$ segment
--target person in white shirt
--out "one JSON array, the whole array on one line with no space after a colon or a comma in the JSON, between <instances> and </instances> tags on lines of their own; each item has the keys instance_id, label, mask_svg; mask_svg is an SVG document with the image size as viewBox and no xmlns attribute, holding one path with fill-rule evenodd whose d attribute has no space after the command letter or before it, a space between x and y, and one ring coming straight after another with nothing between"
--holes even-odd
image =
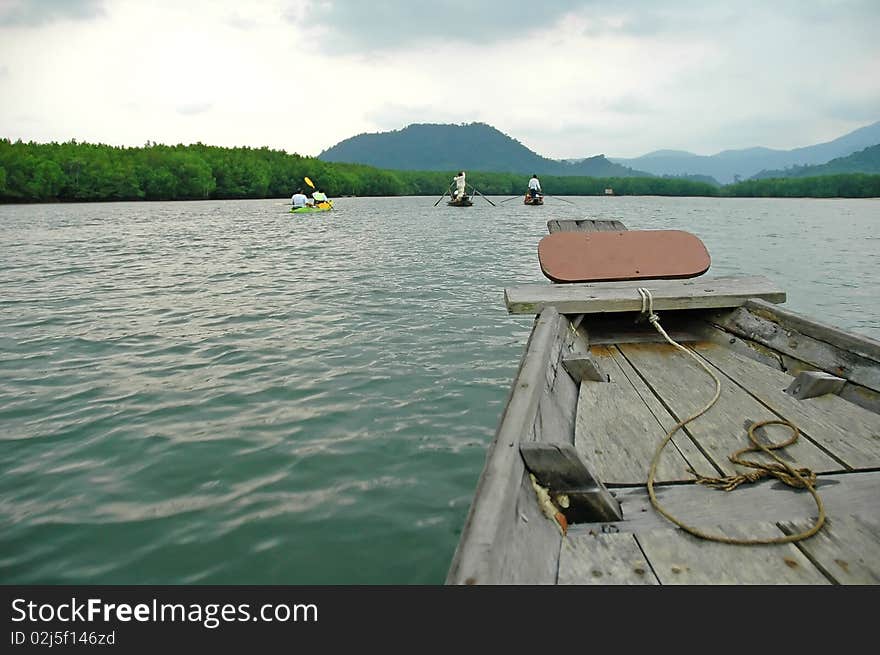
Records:
<instances>
[{"instance_id":1,"label":"person in white shirt","mask_svg":"<svg viewBox=\"0 0 880 655\"><path fill-rule=\"evenodd\" d=\"M296 193L291 197L291 203L294 209L304 207L307 205L308 197L304 194L303 194L301 189L298 189Z\"/></svg>"},{"instance_id":2,"label":"person in white shirt","mask_svg":"<svg viewBox=\"0 0 880 655\"><path fill-rule=\"evenodd\" d=\"M465 172L461 171L458 175L452 178L456 185L456 189L453 196L455 200L460 200L464 196L465 192L466 183Z\"/></svg>"},{"instance_id":3,"label":"person in white shirt","mask_svg":"<svg viewBox=\"0 0 880 655\"><path fill-rule=\"evenodd\" d=\"M529 181L528 185L530 194L533 198L536 197L542 193L540 183L536 174L533 174L532 178Z\"/></svg>"}]
</instances>

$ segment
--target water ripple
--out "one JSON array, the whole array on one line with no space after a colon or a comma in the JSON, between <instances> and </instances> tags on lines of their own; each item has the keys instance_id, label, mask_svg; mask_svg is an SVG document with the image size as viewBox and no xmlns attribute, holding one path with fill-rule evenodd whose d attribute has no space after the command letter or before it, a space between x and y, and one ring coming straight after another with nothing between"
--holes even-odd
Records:
<instances>
[{"instance_id":1,"label":"water ripple","mask_svg":"<svg viewBox=\"0 0 880 655\"><path fill-rule=\"evenodd\" d=\"M791 309L878 338L876 279L880 255L874 233L878 201L744 200L649 198L577 198L536 208L478 203L468 210L437 206L426 198L342 199L328 217L291 217L279 200L2 206L0 332L0 579L4 583L255 583L437 583L443 580L533 320L508 316L503 305L504 286L543 281L535 250L550 218L615 218L636 229L687 229L701 236L713 257L710 275L765 274L787 289Z\"/></svg>"}]
</instances>

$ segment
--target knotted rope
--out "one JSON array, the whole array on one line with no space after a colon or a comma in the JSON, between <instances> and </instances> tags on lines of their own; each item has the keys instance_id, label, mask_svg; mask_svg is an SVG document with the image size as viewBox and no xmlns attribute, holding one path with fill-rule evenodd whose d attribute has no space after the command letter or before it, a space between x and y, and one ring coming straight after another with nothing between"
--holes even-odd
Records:
<instances>
[{"instance_id":1,"label":"knotted rope","mask_svg":"<svg viewBox=\"0 0 880 655\"><path fill-rule=\"evenodd\" d=\"M717 401L721 393L721 382L712 370L694 352L671 339L659 323L659 317L653 312L653 299L648 288L638 288L642 303L641 313L669 344L688 355L701 366L704 371L711 376L715 384L715 393L707 405L689 417L677 423L667 433L656 450L652 459L647 480L648 495L654 508L662 515L685 531L699 538L729 544L746 545L790 543L806 539L816 534L824 524L826 516L823 503L815 489L816 473L806 468L794 468L771 451L791 445L797 441L800 433L797 427L789 421L776 419L768 420L752 424L748 429L748 436L752 445L728 456L731 462L755 469L755 471L721 478L712 478L696 475L696 483L729 491L746 482L753 482L766 477L775 477L791 487L807 489L815 501L819 512L817 520L812 527L799 533L773 538L742 539L707 533L685 523L668 512L660 504L654 492L654 481L658 464L662 451L677 431L708 411ZM792 436L782 443L765 445L758 441L754 431L760 427L773 424L787 425L792 431ZM776 463L764 463L741 459L744 453L762 451L773 459Z\"/></svg>"}]
</instances>

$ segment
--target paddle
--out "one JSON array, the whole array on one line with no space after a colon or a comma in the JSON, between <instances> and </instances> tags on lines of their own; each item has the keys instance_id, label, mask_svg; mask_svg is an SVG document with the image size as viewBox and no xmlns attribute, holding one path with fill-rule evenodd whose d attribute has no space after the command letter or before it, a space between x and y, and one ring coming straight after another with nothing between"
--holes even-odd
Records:
<instances>
[{"instance_id":1,"label":"paddle","mask_svg":"<svg viewBox=\"0 0 880 655\"><path fill-rule=\"evenodd\" d=\"M474 193L478 194L486 200L493 206L497 206L497 205L487 198L473 186L471 186L471 188L474 192Z\"/></svg>"},{"instance_id":2,"label":"paddle","mask_svg":"<svg viewBox=\"0 0 880 655\"><path fill-rule=\"evenodd\" d=\"M544 193L543 195L549 197L563 201L573 205L577 204L567 200L563 198L559 198L555 196L553 196L549 194Z\"/></svg>"},{"instance_id":3,"label":"paddle","mask_svg":"<svg viewBox=\"0 0 880 655\"><path fill-rule=\"evenodd\" d=\"M511 200L522 198L522 196L515 196L510 198L501 201L500 205Z\"/></svg>"},{"instance_id":4,"label":"paddle","mask_svg":"<svg viewBox=\"0 0 880 655\"><path fill-rule=\"evenodd\" d=\"M448 193L452 186L452 184L450 184L446 191L444 193L438 200L434 205L436 207L439 203L446 195Z\"/></svg>"},{"instance_id":5,"label":"paddle","mask_svg":"<svg viewBox=\"0 0 880 655\"><path fill-rule=\"evenodd\" d=\"M306 184L317 191L317 189L315 185L309 177L303 177ZM321 203L327 203L332 208L332 201L326 199L316 202L316 206Z\"/></svg>"}]
</instances>

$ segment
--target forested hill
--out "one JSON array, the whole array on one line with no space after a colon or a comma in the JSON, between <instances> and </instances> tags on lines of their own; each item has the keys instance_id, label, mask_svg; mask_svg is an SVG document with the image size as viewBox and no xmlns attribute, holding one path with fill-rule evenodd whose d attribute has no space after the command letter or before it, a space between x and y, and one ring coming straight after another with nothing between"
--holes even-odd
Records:
<instances>
[{"instance_id":1,"label":"forested hill","mask_svg":"<svg viewBox=\"0 0 880 655\"><path fill-rule=\"evenodd\" d=\"M794 177L807 177L845 173L880 173L880 144L863 149L848 156L834 159L824 164L809 166L797 166L783 170L766 170L754 175L753 179L787 178Z\"/></svg>"},{"instance_id":2,"label":"forested hill","mask_svg":"<svg viewBox=\"0 0 880 655\"><path fill-rule=\"evenodd\" d=\"M358 163L385 169L406 170L455 170L509 172L530 175L534 173L540 175L610 177L651 177L651 174L613 163L600 154L574 163L544 158L517 141L485 123L473 123L465 125L439 124L413 124L401 130L381 133L362 134L347 139L320 153L317 157L323 161Z\"/></svg>"}]
</instances>

